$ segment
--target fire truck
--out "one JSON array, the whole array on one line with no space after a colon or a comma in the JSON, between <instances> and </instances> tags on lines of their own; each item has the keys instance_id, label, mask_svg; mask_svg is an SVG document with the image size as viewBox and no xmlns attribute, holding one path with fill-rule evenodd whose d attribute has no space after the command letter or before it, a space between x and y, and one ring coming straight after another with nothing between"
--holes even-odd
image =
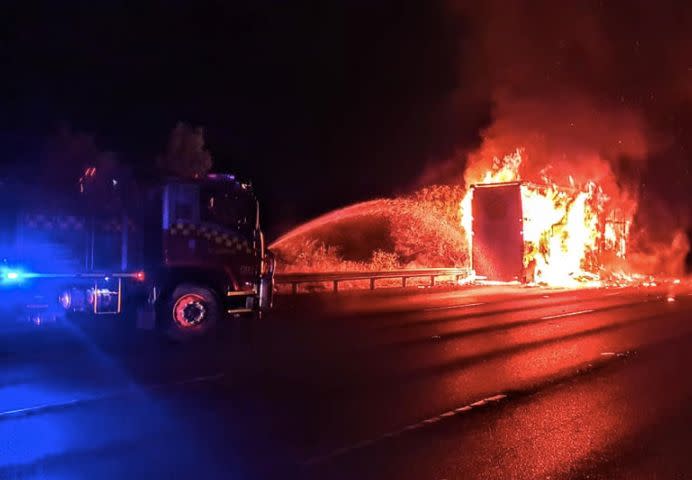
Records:
<instances>
[{"instance_id":1,"label":"fire truck","mask_svg":"<svg viewBox=\"0 0 692 480\"><path fill-rule=\"evenodd\" d=\"M259 317L272 307L274 259L266 247L260 224L259 205L251 185L227 174L210 174L200 178L149 181L146 186L113 178L100 179L94 168L88 168L74 192L58 194L42 187L3 182L0 187L0 320L27 320L37 325L74 318L87 320L102 316L113 316L118 321L141 328L156 329L170 338L180 341L210 335L228 317Z\"/></svg>"}]
</instances>

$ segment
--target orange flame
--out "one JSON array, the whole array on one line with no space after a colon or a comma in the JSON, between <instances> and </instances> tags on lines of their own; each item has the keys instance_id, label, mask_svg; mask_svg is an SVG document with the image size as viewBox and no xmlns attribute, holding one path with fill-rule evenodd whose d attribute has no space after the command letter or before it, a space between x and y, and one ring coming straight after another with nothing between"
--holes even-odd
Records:
<instances>
[{"instance_id":1,"label":"orange flame","mask_svg":"<svg viewBox=\"0 0 692 480\"><path fill-rule=\"evenodd\" d=\"M600 285L605 258L609 256L625 258L630 219L620 219L616 222L617 213L608 206L609 198L595 182L590 181L583 185L577 185L571 177L569 187L559 186L543 173L541 185L524 182L521 186L523 217L523 237L525 245L524 264L527 279L531 282L555 286ZM523 149L518 149L501 159L494 158L491 168L480 178L478 183L495 183L521 181L520 171ZM471 247L473 219L471 213L473 189L469 189L461 203L461 222Z\"/></svg>"}]
</instances>

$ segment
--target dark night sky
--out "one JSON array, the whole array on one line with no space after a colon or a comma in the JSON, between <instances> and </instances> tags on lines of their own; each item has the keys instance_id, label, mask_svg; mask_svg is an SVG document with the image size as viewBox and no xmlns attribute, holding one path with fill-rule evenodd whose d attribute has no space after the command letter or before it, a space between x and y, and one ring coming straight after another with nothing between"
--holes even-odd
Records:
<instances>
[{"instance_id":1,"label":"dark night sky","mask_svg":"<svg viewBox=\"0 0 692 480\"><path fill-rule=\"evenodd\" d=\"M1 123L5 163L20 158L31 162L38 144L62 122L68 122L76 130L93 133L100 148L117 151L130 161L148 162L164 147L167 134L179 119L205 127L216 170L229 170L253 179L266 206L265 214L276 229L352 201L391 194L414 185L426 159L446 157L460 140L474 142L486 105L481 105L464 137L460 138L457 120L440 129L450 95L457 84L457 60L458 24L450 21L442 6L430 1L411 6L393 2L181 2L64 1L4 8L3 63Z\"/></svg>"},{"instance_id":2,"label":"dark night sky","mask_svg":"<svg viewBox=\"0 0 692 480\"><path fill-rule=\"evenodd\" d=\"M483 9L454 8L455 1L340 0L336 1L92 1L65 0L60 2L5 1L2 10L0 101L0 141L4 164L33 162L43 141L61 122L94 135L100 148L116 151L125 162L150 162L163 149L169 130L180 120L204 126L217 170L229 170L253 179L265 206L265 216L273 236L297 222L350 202L407 191L418 185L422 176L457 152L476 148L481 130L492 122L494 89L507 81L492 60L499 57L510 73L528 71L543 75L543 65L561 65L549 81L598 91L599 101L605 96L630 101L655 123L654 132L677 143L674 173L644 172L660 184L678 181L668 201L687 202L689 186L688 129L692 124L692 63L689 38L690 9L676 10L671 3L649 32L639 23L656 1L624 14L617 6L591 0L574 15L605 17L599 25L611 50L628 52L591 73L595 48L571 38L559 28L545 29L555 12L540 8L522 18L527 32L541 31L518 42L502 36L501 55L486 35L499 25L487 19L506 15L500 1L487 2ZM673 54L675 97L666 96L667 85L645 72L649 63L662 75L660 57ZM611 83L592 80L576 71L608 76L608 68L620 70ZM566 58L556 59L544 45L559 45ZM653 106L645 103L650 95L668 99ZM671 19L670 50L664 28ZM520 76L516 88L526 94L522 85Z\"/></svg>"}]
</instances>

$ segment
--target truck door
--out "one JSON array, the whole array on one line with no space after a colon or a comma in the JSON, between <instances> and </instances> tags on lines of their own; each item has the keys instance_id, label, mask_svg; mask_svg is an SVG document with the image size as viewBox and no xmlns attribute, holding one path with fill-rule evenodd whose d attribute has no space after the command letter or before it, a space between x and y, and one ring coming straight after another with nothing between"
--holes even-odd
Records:
<instances>
[{"instance_id":1,"label":"truck door","mask_svg":"<svg viewBox=\"0 0 692 480\"><path fill-rule=\"evenodd\" d=\"M483 184L474 186L472 210L473 222L472 251L472 267L478 275L494 281L510 281L521 280L523 276L523 256L524 246L522 229L523 225L523 215L520 183L511 183L509 184Z\"/></svg>"},{"instance_id":2,"label":"truck door","mask_svg":"<svg viewBox=\"0 0 692 480\"><path fill-rule=\"evenodd\" d=\"M172 183L164 186L163 197L163 215L162 222L164 241L164 255L166 263L195 263L198 259L198 239L191 233L190 226L198 225L200 221L199 202L199 186L189 183ZM184 228L177 228L178 225L184 225Z\"/></svg>"}]
</instances>

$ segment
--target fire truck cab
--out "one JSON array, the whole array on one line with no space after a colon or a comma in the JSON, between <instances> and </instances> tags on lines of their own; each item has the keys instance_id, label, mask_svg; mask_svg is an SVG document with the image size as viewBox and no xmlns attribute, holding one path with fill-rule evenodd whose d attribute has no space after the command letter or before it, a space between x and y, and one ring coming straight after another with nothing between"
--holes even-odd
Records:
<instances>
[{"instance_id":1,"label":"fire truck cab","mask_svg":"<svg viewBox=\"0 0 692 480\"><path fill-rule=\"evenodd\" d=\"M88 182L81 184L81 192L68 198L17 185L0 185L0 246L4 252L0 266L0 303L7 318L23 317L37 324L67 316L91 317L102 315L119 315L123 320L134 319L139 328L156 328L172 339L181 340L209 335L228 316L246 315L257 318L272 307L274 260L266 247L260 226L259 205L251 186L228 174L210 174L199 179L170 179L143 187L132 184L127 189L114 180L105 188L92 188Z\"/></svg>"}]
</instances>

